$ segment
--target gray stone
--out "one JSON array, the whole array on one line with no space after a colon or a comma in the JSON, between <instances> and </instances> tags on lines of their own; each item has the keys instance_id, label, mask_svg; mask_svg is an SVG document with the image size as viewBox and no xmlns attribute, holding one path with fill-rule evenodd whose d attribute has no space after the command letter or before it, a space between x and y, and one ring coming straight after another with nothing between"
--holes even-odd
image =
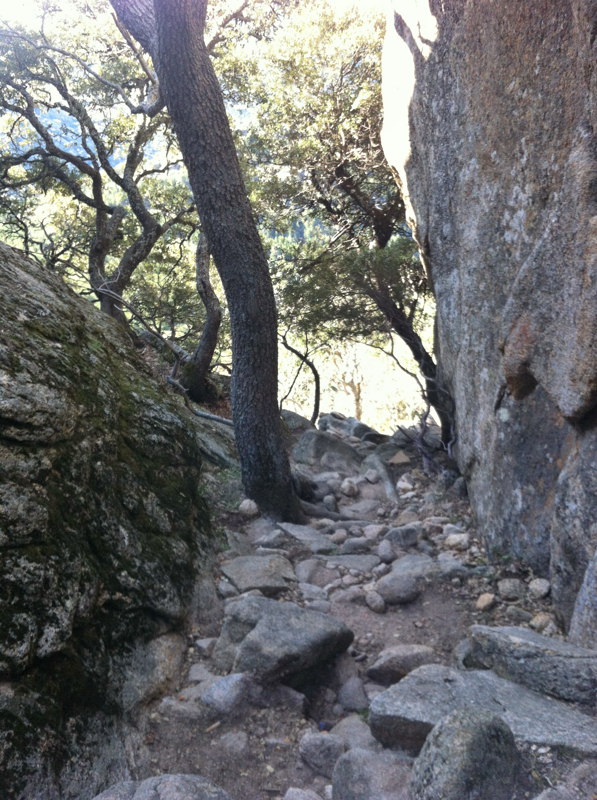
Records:
<instances>
[{"instance_id":1,"label":"gray stone","mask_svg":"<svg viewBox=\"0 0 597 800\"><path fill-rule=\"evenodd\" d=\"M220 669L238 672L251 672L263 680L277 680L294 673L300 672L345 650L353 640L353 634L342 622L326 614L301 608L290 602L277 602L267 598L249 596L228 602L223 629L215 648L213 659Z\"/></svg>"},{"instance_id":2,"label":"gray stone","mask_svg":"<svg viewBox=\"0 0 597 800\"><path fill-rule=\"evenodd\" d=\"M364 689L362 680L357 676L352 676L339 688L337 699L341 706L347 711L365 711L369 706L369 701Z\"/></svg>"},{"instance_id":3,"label":"gray stone","mask_svg":"<svg viewBox=\"0 0 597 800\"><path fill-rule=\"evenodd\" d=\"M163 800L232 800L225 791L198 775L171 775L165 774L138 782L126 782L118 784L97 796L92 800L154 800L158 799Z\"/></svg>"},{"instance_id":4,"label":"gray stone","mask_svg":"<svg viewBox=\"0 0 597 800\"><path fill-rule=\"evenodd\" d=\"M525 628L473 625L470 630L471 651L469 658L472 666L491 669L500 676L524 685L535 691L565 700L588 704L595 708L597 697L597 651L584 649L558 639L543 636Z\"/></svg>"},{"instance_id":5,"label":"gray stone","mask_svg":"<svg viewBox=\"0 0 597 800\"><path fill-rule=\"evenodd\" d=\"M325 469L351 474L358 471L362 458L353 447L332 435L322 430L306 430L293 447L292 456L296 462L317 468L321 467Z\"/></svg>"},{"instance_id":6,"label":"gray stone","mask_svg":"<svg viewBox=\"0 0 597 800\"><path fill-rule=\"evenodd\" d=\"M272 554L259 556L240 556L221 565L221 570L226 577L241 593L252 590L257 589L267 595L275 595L287 589L296 582L296 577L291 563L281 555Z\"/></svg>"},{"instance_id":7,"label":"gray stone","mask_svg":"<svg viewBox=\"0 0 597 800\"><path fill-rule=\"evenodd\" d=\"M278 527L314 554L321 553L329 553L334 552L335 546L328 536L320 533L310 526L290 523L278 523Z\"/></svg>"},{"instance_id":8,"label":"gray stone","mask_svg":"<svg viewBox=\"0 0 597 800\"><path fill-rule=\"evenodd\" d=\"M498 581L497 586L498 593L501 598L508 601L513 601L523 599L526 593L526 586L523 581L515 578L506 578Z\"/></svg>"},{"instance_id":9,"label":"gray stone","mask_svg":"<svg viewBox=\"0 0 597 800\"><path fill-rule=\"evenodd\" d=\"M0 740L2 744L0 796L9 796L22 784L29 797L74 796L83 782L89 795L127 776L126 750L119 741L124 701L130 713L156 690L166 675L144 646L156 638L181 629L189 622L200 569L205 567L212 537L203 494L202 460L214 449L219 425L201 421L152 379L124 330L89 302L75 294L58 275L26 260L20 252L0 244L0 413L2 433L0 437L0 586L0 681L5 688L18 679L19 696L3 690L0 697ZM126 683L126 664L138 657L137 645L146 651L144 676L137 689ZM46 746L48 742L61 742L58 748Z\"/></svg>"},{"instance_id":10,"label":"gray stone","mask_svg":"<svg viewBox=\"0 0 597 800\"><path fill-rule=\"evenodd\" d=\"M286 792L282 800L321 800L321 796L310 790L296 788L290 787Z\"/></svg>"},{"instance_id":11,"label":"gray stone","mask_svg":"<svg viewBox=\"0 0 597 800\"><path fill-rule=\"evenodd\" d=\"M236 673L219 678L211 683L200 695L201 701L213 716L221 718L237 715L246 707L253 683L249 675L242 673Z\"/></svg>"},{"instance_id":12,"label":"gray stone","mask_svg":"<svg viewBox=\"0 0 597 800\"><path fill-rule=\"evenodd\" d=\"M343 739L332 734L313 732L307 732L301 739L299 743L299 752L301 757L315 772L328 778L331 778L336 762L345 751L345 745Z\"/></svg>"},{"instance_id":13,"label":"gray stone","mask_svg":"<svg viewBox=\"0 0 597 800\"><path fill-rule=\"evenodd\" d=\"M346 752L337 762L332 777L332 800L408 800L408 784L411 772L410 764L396 754L388 752L377 753L368 749L353 748Z\"/></svg>"},{"instance_id":14,"label":"gray stone","mask_svg":"<svg viewBox=\"0 0 597 800\"><path fill-rule=\"evenodd\" d=\"M343 567L349 570L354 570L360 573L371 573L374 567L380 563L380 559L374 555L340 555L336 556L326 557L325 562L328 567Z\"/></svg>"},{"instance_id":15,"label":"gray stone","mask_svg":"<svg viewBox=\"0 0 597 800\"><path fill-rule=\"evenodd\" d=\"M528 592L530 596L535 599L543 599L549 595L551 588L549 581L543 578L535 578L528 583Z\"/></svg>"},{"instance_id":16,"label":"gray stone","mask_svg":"<svg viewBox=\"0 0 597 800\"><path fill-rule=\"evenodd\" d=\"M595 788L597 785L597 761L589 761L578 766L567 778L564 784L559 785L555 788L545 790L541 794L534 798L534 800L594 800L595 792Z\"/></svg>"},{"instance_id":17,"label":"gray stone","mask_svg":"<svg viewBox=\"0 0 597 800\"><path fill-rule=\"evenodd\" d=\"M407 548L416 546L423 527L421 521L408 524L399 527L391 528L384 537L384 541L389 541L394 548Z\"/></svg>"},{"instance_id":18,"label":"gray stone","mask_svg":"<svg viewBox=\"0 0 597 800\"><path fill-rule=\"evenodd\" d=\"M409 575L416 578L420 578L431 579L438 575L440 570L437 563L433 558L426 554L410 554L397 559L392 566L392 570L393 574Z\"/></svg>"},{"instance_id":19,"label":"gray stone","mask_svg":"<svg viewBox=\"0 0 597 800\"><path fill-rule=\"evenodd\" d=\"M340 720L331 730L331 733L341 738L344 742L346 749L358 748L379 751L381 750L381 745L372 735L368 725L364 721L360 715L356 714L352 714Z\"/></svg>"},{"instance_id":20,"label":"gray stone","mask_svg":"<svg viewBox=\"0 0 597 800\"><path fill-rule=\"evenodd\" d=\"M511 729L516 739L531 744L547 745L584 756L597 754L597 721L560 701L539 695L526 688L499 677L489 671L459 671L439 665L425 665L410 673L398 683L373 698L370 705L370 724L373 735L387 747L399 747L411 751L419 751L432 727L445 715L457 709L475 707L501 716Z\"/></svg>"},{"instance_id":21,"label":"gray stone","mask_svg":"<svg viewBox=\"0 0 597 800\"><path fill-rule=\"evenodd\" d=\"M437 662L437 657L432 648L426 645L414 644L401 644L384 649L379 654L376 660L367 671L368 677L380 684L387 686L397 682L410 672L422 665Z\"/></svg>"},{"instance_id":22,"label":"gray stone","mask_svg":"<svg viewBox=\"0 0 597 800\"><path fill-rule=\"evenodd\" d=\"M588 564L580 590L576 598L569 634L570 640L580 646L597 648L597 603L595 599L597 595L597 549L592 559Z\"/></svg>"},{"instance_id":23,"label":"gray stone","mask_svg":"<svg viewBox=\"0 0 597 800\"><path fill-rule=\"evenodd\" d=\"M383 614L386 610L386 603L382 596L376 590L365 591L365 602L368 607L369 608L376 613Z\"/></svg>"},{"instance_id":24,"label":"gray stone","mask_svg":"<svg viewBox=\"0 0 597 800\"><path fill-rule=\"evenodd\" d=\"M392 571L387 575L378 580L375 585L375 590L384 601L391 605L398 605L407 604L417 599L420 595L422 590L420 581L411 574L402 574Z\"/></svg>"},{"instance_id":25,"label":"gray stone","mask_svg":"<svg viewBox=\"0 0 597 800\"><path fill-rule=\"evenodd\" d=\"M519 559L552 583L552 596L558 616L569 625L588 566L597 548L597 431L594 420L597 397L597 315L597 259L595 255L595 213L592 186L596 160L593 148L594 47L586 32L595 19L591 2L497 3L488 15L485 1L473 0L467 3L417 4L394 3L397 23L389 25L384 56L384 146L388 159L399 173L409 218L433 285L437 304L436 335L440 373L453 393L458 435L457 459L467 483L476 518L491 556ZM577 643L597 649L597 615L593 609L590 627ZM594 592L583 595L583 614L595 607ZM512 142L525 143L513 159Z\"/></svg>"},{"instance_id":26,"label":"gray stone","mask_svg":"<svg viewBox=\"0 0 597 800\"><path fill-rule=\"evenodd\" d=\"M383 563L390 564L396 560L396 555L395 550L391 542L386 540L382 540L377 547L377 554L379 558Z\"/></svg>"},{"instance_id":27,"label":"gray stone","mask_svg":"<svg viewBox=\"0 0 597 800\"><path fill-rule=\"evenodd\" d=\"M371 546L371 541L364 537L348 538L342 545L340 551L341 555L361 554L370 552Z\"/></svg>"},{"instance_id":28,"label":"gray stone","mask_svg":"<svg viewBox=\"0 0 597 800\"><path fill-rule=\"evenodd\" d=\"M410 789L413 800L464 800L510 800L520 778L520 757L511 730L500 717L481 710L468 708L454 711L440 721L431 731L414 766Z\"/></svg>"}]
</instances>

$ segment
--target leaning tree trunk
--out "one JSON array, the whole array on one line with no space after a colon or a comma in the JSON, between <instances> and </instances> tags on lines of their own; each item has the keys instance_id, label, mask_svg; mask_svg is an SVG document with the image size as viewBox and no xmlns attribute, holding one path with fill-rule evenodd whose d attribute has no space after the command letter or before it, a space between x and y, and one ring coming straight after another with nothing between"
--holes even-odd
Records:
<instances>
[{"instance_id":1,"label":"leaning tree trunk","mask_svg":"<svg viewBox=\"0 0 597 800\"><path fill-rule=\"evenodd\" d=\"M410 350L423 376L425 384L425 395L429 403L437 413L440 423L443 444L447 446L452 442L454 433L454 411L452 397L446 388L441 385L436 365L432 357L425 347L420 337L414 329L411 321L405 313L394 302L389 292L382 287L376 288L369 286L364 290L375 303L395 331Z\"/></svg>"},{"instance_id":2,"label":"leaning tree trunk","mask_svg":"<svg viewBox=\"0 0 597 800\"><path fill-rule=\"evenodd\" d=\"M200 235L196 251L196 282L197 290L205 308L206 316L200 340L192 356L181 365L180 378L181 385L185 388L190 399L196 402L209 402L217 399L217 393L214 385L209 378L209 371L217 344L222 315L220 302L211 284L209 273L210 255L206 236Z\"/></svg>"},{"instance_id":3,"label":"leaning tree trunk","mask_svg":"<svg viewBox=\"0 0 597 800\"><path fill-rule=\"evenodd\" d=\"M226 294L231 322L233 365L231 393L233 417L245 491L265 513L278 518L302 520L303 516L292 482L277 403L277 324L275 302L267 262L247 195L219 84L204 42L204 29L207 0L154 0L153 6L145 0L111 0L121 20L152 54L163 97L167 105L184 159L203 228ZM155 31L147 26L155 19Z\"/></svg>"}]
</instances>

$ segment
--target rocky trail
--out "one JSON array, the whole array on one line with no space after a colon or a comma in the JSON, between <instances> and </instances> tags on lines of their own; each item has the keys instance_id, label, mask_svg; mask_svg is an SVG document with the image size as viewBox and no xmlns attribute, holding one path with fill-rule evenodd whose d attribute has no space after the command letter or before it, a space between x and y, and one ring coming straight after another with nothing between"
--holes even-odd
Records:
<instances>
[{"instance_id":1,"label":"rocky trail","mask_svg":"<svg viewBox=\"0 0 597 800\"><path fill-rule=\"evenodd\" d=\"M294 415L286 415L294 440L293 459L313 516L307 525L277 524L260 517L251 501L241 501L239 482L227 471L210 471L205 478L224 536L212 579L205 579L200 588L198 623L188 636L186 657L176 689L158 697L135 718L129 757L136 780L120 784L97 796L103 800L432 800L523 800L594 800L597 796L597 653L567 644L550 609L549 583L508 562L490 563L470 513L464 482L453 469L433 432L404 431L387 438L357 421L330 414L314 430ZM168 636L158 657L168 662Z\"/></svg>"}]
</instances>

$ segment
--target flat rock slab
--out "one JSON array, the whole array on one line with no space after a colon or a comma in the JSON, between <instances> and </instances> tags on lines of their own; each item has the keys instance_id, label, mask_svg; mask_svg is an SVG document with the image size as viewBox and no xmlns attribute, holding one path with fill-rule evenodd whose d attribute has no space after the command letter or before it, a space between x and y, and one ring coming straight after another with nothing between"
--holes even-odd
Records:
<instances>
[{"instance_id":1,"label":"flat rock slab","mask_svg":"<svg viewBox=\"0 0 597 800\"><path fill-rule=\"evenodd\" d=\"M222 789L214 785L200 776L194 775L166 775L149 778L140 782L128 781L116 785L95 797L94 800L154 800L158 799L163 800L231 800L230 796Z\"/></svg>"},{"instance_id":2,"label":"flat rock slab","mask_svg":"<svg viewBox=\"0 0 597 800\"><path fill-rule=\"evenodd\" d=\"M594 708L597 704L597 651L585 649L563 641L544 636L524 628L516 627L492 627L480 625L472 625L469 637L471 645L470 657L472 666L490 669L502 677L524 685L535 691L570 701L588 704Z\"/></svg>"},{"instance_id":3,"label":"flat rock slab","mask_svg":"<svg viewBox=\"0 0 597 800\"><path fill-rule=\"evenodd\" d=\"M325 558L326 567L343 567L349 570L354 570L360 573L368 574L380 563L379 557L374 555L337 555Z\"/></svg>"},{"instance_id":4,"label":"flat rock slab","mask_svg":"<svg viewBox=\"0 0 597 800\"><path fill-rule=\"evenodd\" d=\"M433 726L449 713L462 708L473 707L498 715L509 725L516 739L529 743L554 747L582 756L597 755L597 720L579 712L562 702L537 694L526 688L499 677L489 671L458 671L441 665L425 665L413 671L398 683L373 698L370 708L370 726L373 734L383 745L418 752Z\"/></svg>"},{"instance_id":5,"label":"flat rock slab","mask_svg":"<svg viewBox=\"0 0 597 800\"><path fill-rule=\"evenodd\" d=\"M291 563L281 555L273 554L261 556L241 556L221 565L221 571L240 592L245 592L256 588L267 595L276 594L285 590L297 580Z\"/></svg>"},{"instance_id":6,"label":"flat rock slab","mask_svg":"<svg viewBox=\"0 0 597 800\"><path fill-rule=\"evenodd\" d=\"M310 526L290 523L279 523L278 527L286 534L297 541L313 554L321 553L322 554L335 552L336 546L329 537L320 533Z\"/></svg>"},{"instance_id":7,"label":"flat rock slab","mask_svg":"<svg viewBox=\"0 0 597 800\"><path fill-rule=\"evenodd\" d=\"M228 602L223 628L214 651L214 661L220 669L252 673L261 680L279 680L288 675L298 673L316 664L324 662L347 649L354 637L352 631L341 621L327 614L302 608L290 602L279 602L263 597L249 596Z\"/></svg>"}]
</instances>

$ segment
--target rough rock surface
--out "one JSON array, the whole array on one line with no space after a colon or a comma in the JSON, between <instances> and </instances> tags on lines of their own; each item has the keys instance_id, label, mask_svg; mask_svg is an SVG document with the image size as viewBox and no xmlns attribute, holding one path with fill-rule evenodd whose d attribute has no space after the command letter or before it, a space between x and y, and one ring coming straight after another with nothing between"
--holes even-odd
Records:
<instances>
[{"instance_id":1,"label":"rough rock surface","mask_svg":"<svg viewBox=\"0 0 597 800\"><path fill-rule=\"evenodd\" d=\"M492 670L500 676L524 685L533 690L566 700L586 704L594 709L597 702L597 651L583 649L557 639L546 637L524 628L473 625L470 632L471 652L467 662L474 666Z\"/></svg>"},{"instance_id":2,"label":"rough rock surface","mask_svg":"<svg viewBox=\"0 0 597 800\"><path fill-rule=\"evenodd\" d=\"M124 334L106 317L68 289L57 277L24 259L20 253L0 244L1 321L0 326L0 604L0 796L67 798L83 780L91 792L97 780L127 778L125 757L114 719L162 689L177 668L185 640L163 639L164 648L151 640L181 626L190 610L198 567L209 538L206 507L199 492L201 453L194 418L152 382ZM134 690L126 682L128 668L144 676ZM103 759L102 768L95 769L93 759Z\"/></svg>"},{"instance_id":3,"label":"rough rock surface","mask_svg":"<svg viewBox=\"0 0 597 800\"><path fill-rule=\"evenodd\" d=\"M386 746L402 748L411 751L419 751L431 729L441 718L452 711L469 707L475 707L501 716L511 729L517 739L526 743L558 747L587 756L597 756L597 720L559 701L543 696L497 676L492 672L475 670L464 672L438 665L425 665L413 671L398 683L373 698L370 708L370 724L373 735Z\"/></svg>"},{"instance_id":4,"label":"rough rock surface","mask_svg":"<svg viewBox=\"0 0 597 800\"><path fill-rule=\"evenodd\" d=\"M302 608L290 602L280 603L263 597L245 596L228 603L223 630L214 650L214 658L220 669L233 669L237 672L251 672L263 680L276 680L303 671L344 651L351 643L354 634L342 622L326 614Z\"/></svg>"},{"instance_id":5,"label":"rough rock surface","mask_svg":"<svg viewBox=\"0 0 597 800\"><path fill-rule=\"evenodd\" d=\"M229 795L220 788L212 784L200 776L194 775L162 775L155 777L149 778L141 782L127 782L116 785L97 796L94 800L159 800L201 800L230 800Z\"/></svg>"},{"instance_id":6,"label":"rough rock surface","mask_svg":"<svg viewBox=\"0 0 597 800\"><path fill-rule=\"evenodd\" d=\"M450 714L438 723L431 732L414 766L410 789L412 800L463 800L510 800L520 777L520 757L511 730L500 717L475 709L460 709Z\"/></svg>"},{"instance_id":7,"label":"rough rock surface","mask_svg":"<svg viewBox=\"0 0 597 800\"><path fill-rule=\"evenodd\" d=\"M384 146L389 160L399 172L415 231L437 298L437 340L441 377L454 398L457 430L457 458L490 553L520 558L544 577L550 574L555 605L566 625L577 615L584 623L571 625L576 641L595 648L597 631L594 594L588 591L576 599L597 546L597 266L597 175L595 31L597 8L591 0L545 0L537 4L509 0L489 5L481 0L397 4L389 27L384 58Z\"/></svg>"}]
</instances>

